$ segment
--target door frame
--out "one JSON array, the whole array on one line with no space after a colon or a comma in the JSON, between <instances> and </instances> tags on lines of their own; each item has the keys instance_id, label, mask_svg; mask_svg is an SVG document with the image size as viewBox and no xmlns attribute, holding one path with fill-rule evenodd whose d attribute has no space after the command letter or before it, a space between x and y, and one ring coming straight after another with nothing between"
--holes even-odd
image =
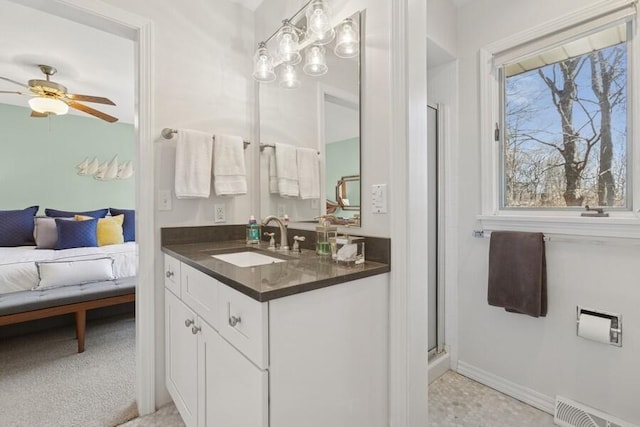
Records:
<instances>
[{"instance_id":1,"label":"door frame","mask_svg":"<svg viewBox=\"0 0 640 427\"><path fill-rule=\"evenodd\" d=\"M135 45L135 105L134 124L137 146L137 156L135 168L136 192L136 239L138 246L138 277L136 289L136 401L140 416L155 412L155 366L155 301L154 254L156 237L155 232L154 203L154 154L152 134L153 124L153 23L147 19L100 1L70 0L8 0L10 1L79 23L90 26L133 41Z\"/></svg>"}]
</instances>

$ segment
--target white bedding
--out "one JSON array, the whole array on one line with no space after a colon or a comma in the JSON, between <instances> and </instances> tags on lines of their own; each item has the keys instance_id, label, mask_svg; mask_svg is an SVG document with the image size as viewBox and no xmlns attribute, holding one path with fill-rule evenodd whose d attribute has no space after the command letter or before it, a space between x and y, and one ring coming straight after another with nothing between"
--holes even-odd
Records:
<instances>
[{"instance_id":1,"label":"white bedding","mask_svg":"<svg viewBox=\"0 0 640 427\"><path fill-rule=\"evenodd\" d=\"M38 249L34 246L10 247L0 247L0 294L33 289L39 282L38 272L35 261L43 261L63 260L68 261L94 259L108 257L114 259L113 272L116 279L134 276L137 274L137 244L133 241L128 243L97 247L77 248L61 250Z\"/></svg>"}]
</instances>

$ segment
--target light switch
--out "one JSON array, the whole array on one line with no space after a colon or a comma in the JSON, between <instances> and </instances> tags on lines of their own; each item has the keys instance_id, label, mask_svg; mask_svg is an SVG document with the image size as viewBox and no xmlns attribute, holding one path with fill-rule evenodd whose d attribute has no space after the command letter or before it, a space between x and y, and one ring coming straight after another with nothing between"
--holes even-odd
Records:
<instances>
[{"instance_id":1,"label":"light switch","mask_svg":"<svg viewBox=\"0 0 640 427\"><path fill-rule=\"evenodd\" d=\"M161 211L168 211L172 209L172 201L171 190L159 190L158 193L158 210Z\"/></svg>"},{"instance_id":2,"label":"light switch","mask_svg":"<svg viewBox=\"0 0 640 427\"><path fill-rule=\"evenodd\" d=\"M387 214L387 184L373 184L372 187L372 212L375 214Z\"/></svg>"}]
</instances>

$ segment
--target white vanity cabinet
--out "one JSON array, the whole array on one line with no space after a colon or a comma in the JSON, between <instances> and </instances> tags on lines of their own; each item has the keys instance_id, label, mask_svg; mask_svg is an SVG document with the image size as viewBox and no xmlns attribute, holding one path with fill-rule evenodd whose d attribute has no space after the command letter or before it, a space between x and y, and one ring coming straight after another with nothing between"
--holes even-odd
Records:
<instances>
[{"instance_id":1,"label":"white vanity cabinet","mask_svg":"<svg viewBox=\"0 0 640 427\"><path fill-rule=\"evenodd\" d=\"M261 303L166 255L165 265L182 272L178 285L166 280L166 363L167 387L187 426L226 427L387 427L388 420L388 274L382 274L276 299Z\"/></svg>"}]
</instances>

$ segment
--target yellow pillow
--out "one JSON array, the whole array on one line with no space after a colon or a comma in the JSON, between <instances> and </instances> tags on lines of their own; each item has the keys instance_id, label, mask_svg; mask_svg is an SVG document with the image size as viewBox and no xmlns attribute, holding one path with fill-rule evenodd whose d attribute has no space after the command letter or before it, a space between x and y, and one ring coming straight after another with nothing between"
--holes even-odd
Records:
<instances>
[{"instance_id":1,"label":"yellow pillow","mask_svg":"<svg viewBox=\"0 0 640 427\"><path fill-rule=\"evenodd\" d=\"M123 230L122 226L124 219L124 214L116 216L98 219L97 228L97 240L98 246L102 246L116 244L120 244L124 243ZM79 221L95 219L93 217L80 215L75 215L75 220Z\"/></svg>"}]
</instances>

